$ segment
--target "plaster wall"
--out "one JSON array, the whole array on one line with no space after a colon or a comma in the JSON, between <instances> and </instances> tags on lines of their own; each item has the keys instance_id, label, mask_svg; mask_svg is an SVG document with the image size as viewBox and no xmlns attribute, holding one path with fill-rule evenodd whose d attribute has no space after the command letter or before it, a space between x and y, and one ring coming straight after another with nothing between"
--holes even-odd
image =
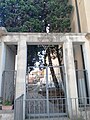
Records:
<instances>
[{"instance_id":1,"label":"plaster wall","mask_svg":"<svg viewBox=\"0 0 90 120\"><path fill-rule=\"evenodd\" d=\"M86 32L90 32L90 0L76 0L77 1L77 5L78 9L77 7L79 16L80 24L81 31L82 33ZM79 32L78 29L78 22L76 8L75 0L73 0L71 2L72 6L73 4L74 10L72 14L71 23L72 32L76 32L74 33Z\"/></svg>"},{"instance_id":2,"label":"plaster wall","mask_svg":"<svg viewBox=\"0 0 90 120\"><path fill-rule=\"evenodd\" d=\"M5 70L9 70L7 71L11 70L10 71L15 69L15 48L12 47L14 46L11 46L7 45L6 48L6 58L5 62L6 60L5 65Z\"/></svg>"},{"instance_id":3,"label":"plaster wall","mask_svg":"<svg viewBox=\"0 0 90 120\"><path fill-rule=\"evenodd\" d=\"M90 32L90 0L84 0L85 5L85 9L86 13L87 23L88 31L85 32ZM85 24L85 23L84 22L84 24Z\"/></svg>"},{"instance_id":4,"label":"plaster wall","mask_svg":"<svg viewBox=\"0 0 90 120\"><path fill-rule=\"evenodd\" d=\"M71 0L70 2L73 6L73 10L71 18L71 32L78 33L79 31L78 25L78 21L77 17L76 10L75 0Z\"/></svg>"},{"instance_id":5,"label":"plaster wall","mask_svg":"<svg viewBox=\"0 0 90 120\"><path fill-rule=\"evenodd\" d=\"M81 32L88 32L88 27L89 27L87 22L88 16L86 15L87 11L88 10L90 10L85 8L88 6L85 5L85 1L89 1L87 0L83 1L85 0L77 0L78 8L79 12L80 24L81 28Z\"/></svg>"}]
</instances>

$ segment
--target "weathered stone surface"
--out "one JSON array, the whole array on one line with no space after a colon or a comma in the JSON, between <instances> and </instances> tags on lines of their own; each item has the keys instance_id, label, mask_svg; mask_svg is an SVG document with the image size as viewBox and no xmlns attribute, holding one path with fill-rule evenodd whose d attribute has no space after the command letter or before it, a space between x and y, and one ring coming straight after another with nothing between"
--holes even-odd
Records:
<instances>
[{"instance_id":1,"label":"weathered stone surface","mask_svg":"<svg viewBox=\"0 0 90 120\"><path fill-rule=\"evenodd\" d=\"M0 111L0 120L14 120L14 112L12 111Z\"/></svg>"},{"instance_id":2,"label":"weathered stone surface","mask_svg":"<svg viewBox=\"0 0 90 120\"><path fill-rule=\"evenodd\" d=\"M4 35L6 35L7 32L5 28L4 27L0 27L0 37Z\"/></svg>"}]
</instances>

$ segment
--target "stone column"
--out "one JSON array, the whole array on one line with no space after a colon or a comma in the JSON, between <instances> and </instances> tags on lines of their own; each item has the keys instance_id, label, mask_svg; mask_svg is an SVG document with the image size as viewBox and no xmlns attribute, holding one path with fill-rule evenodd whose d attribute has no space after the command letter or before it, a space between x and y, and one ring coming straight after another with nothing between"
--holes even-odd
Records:
<instances>
[{"instance_id":1,"label":"stone column","mask_svg":"<svg viewBox=\"0 0 90 120\"><path fill-rule=\"evenodd\" d=\"M87 86L88 84L87 88L88 86L88 91L90 91L90 41L84 38L85 39L85 43L81 46L83 46L83 52L84 58L85 68L87 71ZM89 98L90 96L90 92L88 92L89 94Z\"/></svg>"},{"instance_id":2,"label":"stone column","mask_svg":"<svg viewBox=\"0 0 90 120\"><path fill-rule=\"evenodd\" d=\"M70 98L77 98L78 98L77 89L76 77L75 72L74 60L73 49L73 45L71 41L69 40L67 40L63 45L63 50L64 58L64 62L66 77L66 87L67 97L68 111L71 118L72 116L72 109L74 111L76 109L75 100L73 99L73 100L72 102ZM77 104L78 106L78 101Z\"/></svg>"},{"instance_id":3,"label":"stone column","mask_svg":"<svg viewBox=\"0 0 90 120\"><path fill-rule=\"evenodd\" d=\"M25 99L26 87L25 89L26 85L26 71L27 57L27 47L26 40L25 36L22 36L18 43L17 59L17 72L16 87L16 96L15 97L17 98L21 96L23 94L24 94L23 109L23 120L25 119Z\"/></svg>"},{"instance_id":4,"label":"stone column","mask_svg":"<svg viewBox=\"0 0 90 120\"><path fill-rule=\"evenodd\" d=\"M6 46L2 41L0 44L0 97L2 97L2 86L3 88L2 83L2 77L4 69L5 71L5 66L6 52Z\"/></svg>"},{"instance_id":5,"label":"stone column","mask_svg":"<svg viewBox=\"0 0 90 120\"><path fill-rule=\"evenodd\" d=\"M18 43L17 59L17 72L16 87L16 98L17 98L23 94L25 95L25 88L26 80L25 82L26 74L26 70L27 56L27 47L26 42L23 38L23 35L22 38Z\"/></svg>"}]
</instances>

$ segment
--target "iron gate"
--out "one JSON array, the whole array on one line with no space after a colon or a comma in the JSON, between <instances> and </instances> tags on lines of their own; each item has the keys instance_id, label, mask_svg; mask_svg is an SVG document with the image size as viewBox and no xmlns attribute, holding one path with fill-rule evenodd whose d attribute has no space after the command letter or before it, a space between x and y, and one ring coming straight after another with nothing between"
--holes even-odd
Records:
<instances>
[{"instance_id":1,"label":"iron gate","mask_svg":"<svg viewBox=\"0 0 90 120\"><path fill-rule=\"evenodd\" d=\"M65 81L65 77L64 66L45 66L47 67L39 68L30 67L30 73L28 73L26 77L27 77L26 86L26 117L29 118L46 117L59 116L66 115L66 109L67 111L66 104L66 96Z\"/></svg>"}]
</instances>

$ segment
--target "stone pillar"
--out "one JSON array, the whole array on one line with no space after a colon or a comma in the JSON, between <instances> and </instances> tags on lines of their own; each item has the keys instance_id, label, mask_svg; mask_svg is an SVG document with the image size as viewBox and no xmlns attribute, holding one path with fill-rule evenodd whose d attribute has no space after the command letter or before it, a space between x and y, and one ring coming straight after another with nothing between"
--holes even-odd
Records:
<instances>
[{"instance_id":1,"label":"stone pillar","mask_svg":"<svg viewBox=\"0 0 90 120\"><path fill-rule=\"evenodd\" d=\"M26 41L22 39L18 42L17 60L17 72L16 87L16 98L17 98L23 94L25 95L25 88L26 80L25 82L26 74L26 70L27 56L27 48ZM23 36L22 37L23 39Z\"/></svg>"},{"instance_id":2,"label":"stone pillar","mask_svg":"<svg viewBox=\"0 0 90 120\"><path fill-rule=\"evenodd\" d=\"M66 77L66 87L67 97L68 111L71 118L72 116L72 109L73 111L77 108L76 107L74 99L73 100L72 102L70 98L78 98L77 89L76 77L75 72L74 60L73 49L73 45L71 41L69 40L67 40L63 45L63 50L64 58L64 62ZM77 104L78 106L78 101Z\"/></svg>"},{"instance_id":3,"label":"stone pillar","mask_svg":"<svg viewBox=\"0 0 90 120\"><path fill-rule=\"evenodd\" d=\"M5 71L5 66L6 52L6 46L2 41L0 44L0 97L2 97L2 77L4 69Z\"/></svg>"},{"instance_id":4,"label":"stone pillar","mask_svg":"<svg viewBox=\"0 0 90 120\"><path fill-rule=\"evenodd\" d=\"M84 58L85 68L87 71L87 79L88 77L87 81L87 86L88 84L87 88L88 86L88 91L90 91L90 41L86 39L85 38L85 43L83 45L83 52ZM89 98L90 96L90 92L88 92L89 94Z\"/></svg>"},{"instance_id":5,"label":"stone pillar","mask_svg":"<svg viewBox=\"0 0 90 120\"><path fill-rule=\"evenodd\" d=\"M26 72L26 68L27 54L27 48L26 41L22 39L22 41L21 39L18 43L17 59L17 73L16 86L16 98L17 98L23 94L25 95L25 82Z\"/></svg>"},{"instance_id":6,"label":"stone pillar","mask_svg":"<svg viewBox=\"0 0 90 120\"><path fill-rule=\"evenodd\" d=\"M27 48L26 39L23 35L21 40L20 38L20 42L19 40L18 44L17 59L17 72L16 87L16 96L15 97L17 98L21 96L23 94L24 94L23 109L23 120L25 120L25 99L26 87L25 89L26 85L26 71L27 57Z\"/></svg>"}]
</instances>

